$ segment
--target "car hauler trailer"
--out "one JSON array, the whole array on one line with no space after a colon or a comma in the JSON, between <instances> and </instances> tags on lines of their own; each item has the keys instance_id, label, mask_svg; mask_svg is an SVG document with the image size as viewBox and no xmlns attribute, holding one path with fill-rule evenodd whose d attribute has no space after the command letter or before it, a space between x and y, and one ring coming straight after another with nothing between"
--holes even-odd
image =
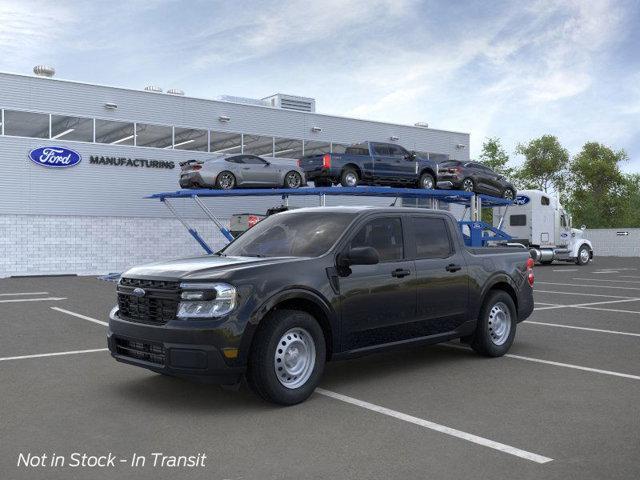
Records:
<instances>
[{"instance_id":1,"label":"car hauler trailer","mask_svg":"<svg viewBox=\"0 0 640 480\"><path fill-rule=\"evenodd\" d=\"M511 200L463 191L430 190L409 188L364 187L333 187L286 189L232 189L228 190L190 189L153 194L145 198L160 200L185 227L206 253L210 254L214 252L195 228L190 225L187 220L180 215L171 202L175 199L191 199L215 225L227 240L232 241L234 237L202 199L209 198L222 198L244 196L281 196L284 208L286 207L290 196L318 196L320 206L325 206L326 196L343 196L386 197L395 199L404 198L430 199L430 206L437 209L440 202L463 205L469 213L469 220L458 221L466 245L472 247L485 246L493 242L504 244L511 241L511 237L499 228L482 221L481 214L483 207L502 207L503 217L508 211L508 207L513 204Z\"/></svg>"},{"instance_id":2,"label":"car hauler trailer","mask_svg":"<svg viewBox=\"0 0 640 480\"><path fill-rule=\"evenodd\" d=\"M573 262L583 266L593 260L593 248L591 243L583 237L585 227L578 229L572 228L570 215L565 211L557 198L539 190L524 190L519 192L507 215L503 207L494 207L494 226L503 230L511 237L510 242L521 244L530 249L531 257L537 262L543 264L551 264L554 260Z\"/></svg>"}]
</instances>

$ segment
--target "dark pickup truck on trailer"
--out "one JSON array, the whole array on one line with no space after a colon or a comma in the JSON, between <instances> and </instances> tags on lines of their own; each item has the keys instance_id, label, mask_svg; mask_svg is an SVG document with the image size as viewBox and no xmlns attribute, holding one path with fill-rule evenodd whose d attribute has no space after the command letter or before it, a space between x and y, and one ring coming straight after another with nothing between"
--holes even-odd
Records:
<instances>
[{"instance_id":1,"label":"dark pickup truck on trailer","mask_svg":"<svg viewBox=\"0 0 640 480\"><path fill-rule=\"evenodd\" d=\"M454 217L446 212L407 208L325 207L293 210L273 215L261 221L216 254L150 264L133 268L123 274L117 286L118 303L110 313L108 347L117 361L139 366L164 374L224 384L238 383L244 374L253 390L264 399L286 405L304 401L319 383L326 361L357 356L393 347L436 343L458 338L482 355L500 356L506 353L513 342L517 324L529 316L533 309L533 263L527 250L515 248L466 248Z\"/></svg>"},{"instance_id":2,"label":"dark pickup truck on trailer","mask_svg":"<svg viewBox=\"0 0 640 480\"><path fill-rule=\"evenodd\" d=\"M399 145L387 143L365 142L347 147L344 154L329 153L306 156L298 160L298 165L304 169L307 180L313 181L316 187L324 187L339 183L346 187L354 187L358 185L374 185L405 186L427 189L432 189L436 188L438 169L437 162L408 151Z\"/></svg>"}]
</instances>

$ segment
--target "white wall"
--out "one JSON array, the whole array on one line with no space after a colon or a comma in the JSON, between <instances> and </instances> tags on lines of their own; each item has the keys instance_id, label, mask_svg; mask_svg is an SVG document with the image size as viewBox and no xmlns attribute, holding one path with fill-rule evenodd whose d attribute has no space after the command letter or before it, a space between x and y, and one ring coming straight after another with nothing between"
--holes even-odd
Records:
<instances>
[{"instance_id":1,"label":"white wall","mask_svg":"<svg viewBox=\"0 0 640 480\"><path fill-rule=\"evenodd\" d=\"M586 229L584 237L592 242L595 256L640 257L640 228L619 228L617 229ZM628 235L619 235L624 232L628 232Z\"/></svg>"}]
</instances>

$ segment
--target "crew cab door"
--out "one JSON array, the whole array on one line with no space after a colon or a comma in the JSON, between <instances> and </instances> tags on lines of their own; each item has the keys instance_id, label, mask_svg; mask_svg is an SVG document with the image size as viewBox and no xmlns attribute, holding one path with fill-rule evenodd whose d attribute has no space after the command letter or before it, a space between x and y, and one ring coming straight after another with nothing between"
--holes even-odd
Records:
<instances>
[{"instance_id":1,"label":"crew cab door","mask_svg":"<svg viewBox=\"0 0 640 480\"><path fill-rule=\"evenodd\" d=\"M453 331L467 320L469 288L469 273L464 256L453 240L456 232L451 230L451 222L448 217L435 215L412 215L409 222L410 242L409 246L416 265L417 305L417 320L415 330L420 336L431 335Z\"/></svg>"},{"instance_id":2,"label":"crew cab door","mask_svg":"<svg viewBox=\"0 0 640 480\"><path fill-rule=\"evenodd\" d=\"M385 181L393 177L393 163L395 162L395 158L391 156L388 145L384 144L370 143L370 149L371 157L373 160L374 165L373 172L373 176L375 180Z\"/></svg>"},{"instance_id":3,"label":"crew cab door","mask_svg":"<svg viewBox=\"0 0 640 480\"><path fill-rule=\"evenodd\" d=\"M377 249L381 261L375 265L355 265L350 267L351 273L339 277L342 341L344 350L352 350L390 342L397 340L405 325L413 321L416 313L415 263L407 258L403 220L400 215L386 215L370 219L354 229L354 234L349 238L344 250L355 247L370 246Z\"/></svg>"}]
</instances>

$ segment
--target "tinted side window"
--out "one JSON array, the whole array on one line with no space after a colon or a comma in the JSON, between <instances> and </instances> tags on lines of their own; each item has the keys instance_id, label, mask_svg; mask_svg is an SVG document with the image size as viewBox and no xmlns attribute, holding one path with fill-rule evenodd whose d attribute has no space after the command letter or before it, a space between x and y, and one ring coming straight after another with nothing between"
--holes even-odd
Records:
<instances>
[{"instance_id":1,"label":"tinted side window","mask_svg":"<svg viewBox=\"0 0 640 480\"><path fill-rule=\"evenodd\" d=\"M351 248L367 246L373 247L377 250L380 257L380 262L402 260L404 255L401 219L397 218L380 218L371 221L362 227L357 234L351 241Z\"/></svg>"},{"instance_id":2,"label":"tinted side window","mask_svg":"<svg viewBox=\"0 0 640 480\"><path fill-rule=\"evenodd\" d=\"M390 154L388 145L378 144L374 144L373 147L375 151L376 155L382 156L386 156Z\"/></svg>"},{"instance_id":3,"label":"tinted side window","mask_svg":"<svg viewBox=\"0 0 640 480\"><path fill-rule=\"evenodd\" d=\"M242 156L235 156L237 157L232 157L226 158L226 161L232 163L237 163L241 164L244 163L243 158Z\"/></svg>"},{"instance_id":4,"label":"tinted side window","mask_svg":"<svg viewBox=\"0 0 640 480\"><path fill-rule=\"evenodd\" d=\"M541 199L541 205L546 205L544 206L550 205L550 199L548 197L542 196Z\"/></svg>"},{"instance_id":5,"label":"tinted side window","mask_svg":"<svg viewBox=\"0 0 640 480\"><path fill-rule=\"evenodd\" d=\"M412 222L416 245L416 258L445 258L451 255L452 250L448 232L445 220L441 218L413 217Z\"/></svg>"},{"instance_id":6,"label":"tinted side window","mask_svg":"<svg viewBox=\"0 0 640 480\"><path fill-rule=\"evenodd\" d=\"M264 160L258 157L254 156L244 156L243 159L245 164L265 165L266 163Z\"/></svg>"},{"instance_id":7,"label":"tinted side window","mask_svg":"<svg viewBox=\"0 0 640 480\"><path fill-rule=\"evenodd\" d=\"M389 153L392 156L396 156L401 157L405 156L408 152L405 151L402 147L394 145L388 145Z\"/></svg>"},{"instance_id":8,"label":"tinted side window","mask_svg":"<svg viewBox=\"0 0 640 480\"><path fill-rule=\"evenodd\" d=\"M526 215L522 214L518 214L520 215L511 215L510 218L510 226L525 226L526 224Z\"/></svg>"}]
</instances>

